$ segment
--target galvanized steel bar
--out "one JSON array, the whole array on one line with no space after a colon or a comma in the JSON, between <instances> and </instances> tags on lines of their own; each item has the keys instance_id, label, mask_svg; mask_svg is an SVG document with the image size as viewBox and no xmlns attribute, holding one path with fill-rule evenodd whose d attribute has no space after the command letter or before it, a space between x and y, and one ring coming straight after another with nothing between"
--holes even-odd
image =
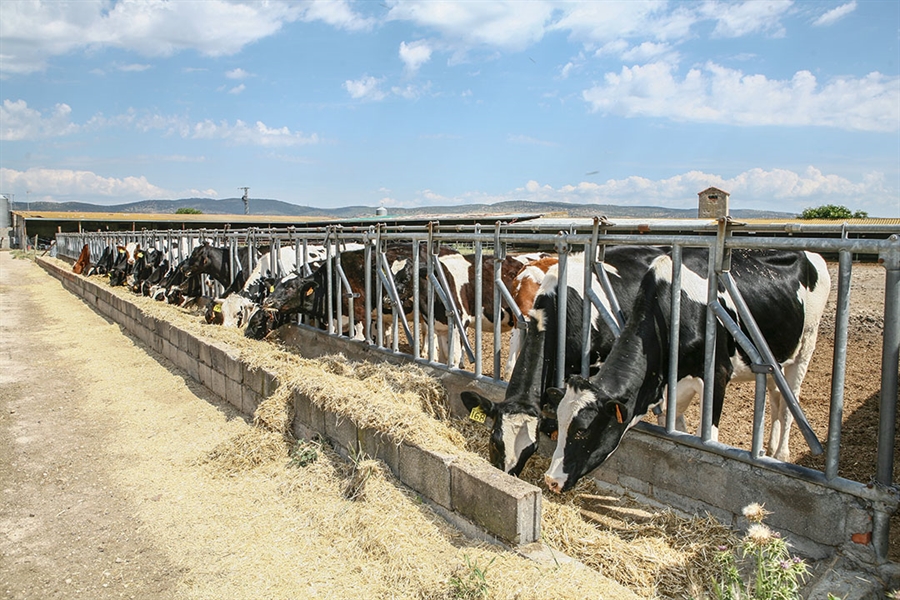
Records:
<instances>
[{"instance_id":1,"label":"galvanized steel bar","mask_svg":"<svg viewBox=\"0 0 900 600\"><path fill-rule=\"evenodd\" d=\"M593 277L593 264L596 258L596 246L594 242L596 235L592 240L585 243L583 259L583 290L582 315L582 351L580 373L582 377L588 377L590 369L591 328L591 307L594 295L592 287Z\"/></svg>"},{"instance_id":2,"label":"galvanized steel bar","mask_svg":"<svg viewBox=\"0 0 900 600\"><path fill-rule=\"evenodd\" d=\"M894 444L896 444L896 427L895 422L898 398L898 368L900 368L900 248L881 254L879 258L886 270L885 281L885 298L882 360L881 391L876 480L880 484L888 486L892 485ZM890 236L895 243L899 236Z\"/></svg>"},{"instance_id":3,"label":"galvanized steel bar","mask_svg":"<svg viewBox=\"0 0 900 600\"><path fill-rule=\"evenodd\" d=\"M677 244L672 247L672 275L669 328L669 365L667 377L666 431L670 433L676 429L677 406L677 388L680 338L682 265L683 248Z\"/></svg>"},{"instance_id":4,"label":"galvanized steel bar","mask_svg":"<svg viewBox=\"0 0 900 600\"><path fill-rule=\"evenodd\" d=\"M519 311L505 287L502 280L502 266L507 251L505 243L501 241L501 225L498 220L494 225L493 285L494 319L493 326L493 380L500 381L502 371L501 364L502 341L501 337L502 325L502 307L501 303L504 291L509 297L508 303L513 314Z\"/></svg>"},{"instance_id":5,"label":"galvanized steel bar","mask_svg":"<svg viewBox=\"0 0 900 600\"><path fill-rule=\"evenodd\" d=\"M482 341L483 303L483 277L482 242L479 240L475 242L474 269L474 282L475 286L474 293L474 314L475 344L474 373L476 377L481 377L483 370ZM465 335L465 331L461 331L461 335ZM479 233L478 228L476 228L476 233ZM496 262L495 264L495 275L496 273Z\"/></svg>"},{"instance_id":6,"label":"galvanized steel bar","mask_svg":"<svg viewBox=\"0 0 900 600\"><path fill-rule=\"evenodd\" d=\"M557 240L558 263L557 298L557 339L556 366L554 380L554 387L562 387L564 382L566 359L566 341L567 311L567 266L568 246L562 233Z\"/></svg>"},{"instance_id":7,"label":"galvanized steel bar","mask_svg":"<svg viewBox=\"0 0 900 600\"><path fill-rule=\"evenodd\" d=\"M415 358L419 358L421 354L420 342L421 331L420 278L420 240L411 240L412 254L412 276L413 296L412 300L413 304L412 309L413 330L412 345L412 354Z\"/></svg>"},{"instance_id":8,"label":"galvanized steel bar","mask_svg":"<svg viewBox=\"0 0 900 600\"><path fill-rule=\"evenodd\" d=\"M850 307L850 288L852 268L852 255L847 251L840 251L839 258L833 358L829 423L825 461L825 477L830 480L838 475L846 372L846 364L848 337L848 327Z\"/></svg>"},{"instance_id":9,"label":"galvanized steel bar","mask_svg":"<svg viewBox=\"0 0 900 600\"><path fill-rule=\"evenodd\" d=\"M712 430L713 408L715 389L715 363L717 336L717 324L716 317L713 307L717 302L718 287L716 266L717 256L715 247L711 246L709 250L707 280L707 306L705 324L704 352L705 356L704 367L704 384L701 408L701 438L705 443L712 440Z\"/></svg>"}]
</instances>

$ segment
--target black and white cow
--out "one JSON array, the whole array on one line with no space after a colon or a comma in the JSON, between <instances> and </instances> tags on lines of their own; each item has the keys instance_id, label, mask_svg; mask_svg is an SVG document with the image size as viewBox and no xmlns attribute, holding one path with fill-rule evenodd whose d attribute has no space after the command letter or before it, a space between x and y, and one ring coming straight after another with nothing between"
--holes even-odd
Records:
<instances>
[{"instance_id":1,"label":"black and white cow","mask_svg":"<svg viewBox=\"0 0 900 600\"><path fill-rule=\"evenodd\" d=\"M140 248L139 244L132 242L123 246L118 244L112 266L109 272L109 285L115 287L125 284L127 277L131 274L133 267L136 253Z\"/></svg>"},{"instance_id":2,"label":"black and white cow","mask_svg":"<svg viewBox=\"0 0 900 600\"><path fill-rule=\"evenodd\" d=\"M180 268L188 279L195 275L206 274L220 283L226 289L222 297L227 297L231 292L241 289L248 275L250 251L246 246L238 248L238 272L233 274L230 262L230 249L215 247L206 242L194 248L189 257L182 264Z\"/></svg>"},{"instance_id":3,"label":"black and white cow","mask_svg":"<svg viewBox=\"0 0 900 600\"><path fill-rule=\"evenodd\" d=\"M559 273L558 264L549 259L541 266L542 281L533 299L533 307L529 313L530 323L523 337L520 356L513 369L503 402L496 403L474 391L464 391L460 397L469 411L478 406L493 420L490 453L492 465L517 476L536 450L542 411L547 403L544 392L555 377L556 369L562 368L564 375L580 372L583 354L584 254L573 254L568 259L566 273L566 322L565 361L563 365L556 365L558 337L558 301ZM665 254L662 249L643 246L637 247L619 246L606 249L604 268L616 297L626 313L634 299L642 279L653 260ZM591 346L588 350L590 365L608 356L616 336L593 304L591 310ZM595 274L591 288L604 306L611 311L612 305Z\"/></svg>"},{"instance_id":4,"label":"black and white cow","mask_svg":"<svg viewBox=\"0 0 900 600\"><path fill-rule=\"evenodd\" d=\"M558 407L559 437L545 481L552 492L570 490L579 479L602 464L619 445L623 435L660 401L667 377L672 261L670 255L656 259L642 281L627 324L599 371L592 378L570 377ZM823 257L811 252L733 250L730 272L793 392L797 396L815 347L818 327L830 290L830 279ZM681 319L678 357L678 377L702 377L704 366L704 343L707 294L707 251L685 249L683 258ZM713 413L713 424L717 427L727 384L734 379L753 379L747 356L721 324L717 324ZM793 418L777 388L770 382L771 422L768 452L780 461L789 459L788 437ZM733 299L720 287L719 302L734 315Z\"/></svg>"},{"instance_id":5,"label":"black and white cow","mask_svg":"<svg viewBox=\"0 0 900 600\"><path fill-rule=\"evenodd\" d=\"M127 284L134 293L140 294L144 283L159 266L163 259L164 253L155 248L144 250L138 249L135 253L135 258L131 273L126 279Z\"/></svg>"},{"instance_id":6,"label":"black and white cow","mask_svg":"<svg viewBox=\"0 0 900 600\"><path fill-rule=\"evenodd\" d=\"M103 250L100 257L95 264L90 267L87 272L87 276L100 275L107 275L111 269L116 255L116 251L114 246L106 245Z\"/></svg>"},{"instance_id":7,"label":"black and white cow","mask_svg":"<svg viewBox=\"0 0 900 600\"><path fill-rule=\"evenodd\" d=\"M283 316L299 314L313 318L324 324L337 313L337 301L332 308L332 315L328 314L327 304L329 261L333 272L336 264L333 256L322 264L309 277L302 277L296 274L284 278L263 302L263 309L277 312ZM355 330L347 333L361 340L365 319L365 286L366 276L365 249L353 248L340 253L340 263L354 298L353 311ZM399 275L395 269L406 270L411 269L412 245L408 243L395 243L387 246L384 255L394 276ZM342 316L346 321L341 325L342 329L348 325L349 305L347 296L335 277L332 287L333 299L340 299ZM398 294L407 315L411 307L411 286L408 291L405 282L407 278L397 277ZM391 300L386 291L382 300L383 312L390 314ZM424 262L424 244L420 248L420 259ZM370 274L373 282L377 276L374 272ZM374 308L377 298L373 297L371 303ZM371 267L375 267L373 258ZM373 284L372 293L376 290Z\"/></svg>"},{"instance_id":8,"label":"black and white cow","mask_svg":"<svg viewBox=\"0 0 900 600\"><path fill-rule=\"evenodd\" d=\"M290 245L280 248L276 259L280 265L279 268L273 261L272 252L263 253L237 292L218 299L210 306L218 318L214 321L207 318L207 322L213 322L226 326L239 327L248 322L250 314L255 310L274 288L279 279L274 274L280 269L290 272L296 268L296 249ZM310 263L317 264L325 258L325 248L320 246L310 246L307 250L307 258Z\"/></svg>"}]
</instances>

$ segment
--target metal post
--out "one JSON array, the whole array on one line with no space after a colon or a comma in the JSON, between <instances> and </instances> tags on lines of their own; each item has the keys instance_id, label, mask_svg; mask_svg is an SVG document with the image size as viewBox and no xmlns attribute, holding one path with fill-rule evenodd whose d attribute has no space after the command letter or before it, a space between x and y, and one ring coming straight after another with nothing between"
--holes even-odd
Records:
<instances>
[{"instance_id":1,"label":"metal post","mask_svg":"<svg viewBox=\"0 0 900 600\"><path fill-rule=\"evenodd\" d=\"M829 425L825 461L825 477L830 480L837 476L838 472L845 385L847 344L848 340L848 326L850 306L850 292L852 257L850 252L843 250L839 253L839 268L838 275L833 360Z\"/></svg>"},{"instance_id":2,"label":"metal post","mask_svg":"<svg viewBox=\"0 0 900 600\"><path fill-rule=\"evenodd\" d=\"M568 246L565 240L565 234L560 232L558 238L557 245L558 259L557 304L557 352L556 361L557 367L555 371L554 387L563 387L565 374L566 354L567 298L567 275L566 270L568 250Z\"/></svg>"},{"instance_id":3,"label":"metal post","mask_svg":"<svg viewBox=\"0 0 900 600\"><path fill-rule=\"evenodd\" d=\"M669 357L668 386L666 412L666 429L670 434L674 431L676 426L678 369L680 342L681 300L682 246L675 244L672 248L672 275L670 316L669 325Z\"/></svg>"},{"instance_id":4,"label":"metal post","mask_svg":"<svg viewBox=\"0 0 900 600\"><path fill-rule=\"evenodd\" d=\"M483 370L482 343L483 300L482 296L483 290L483 273L482 244L479 238L475 244L474 268L475 286L474 324L475 330L475 350L474 373L476 377L481 377ZM480 233L480 225L476 225L475 229L476 233ZM461 331L461 335L465 335L465 331ZM495 304L495 314L498 307ZM495 276L496 274L496 260L495 262Z\"/></svg>"}]
</instances>

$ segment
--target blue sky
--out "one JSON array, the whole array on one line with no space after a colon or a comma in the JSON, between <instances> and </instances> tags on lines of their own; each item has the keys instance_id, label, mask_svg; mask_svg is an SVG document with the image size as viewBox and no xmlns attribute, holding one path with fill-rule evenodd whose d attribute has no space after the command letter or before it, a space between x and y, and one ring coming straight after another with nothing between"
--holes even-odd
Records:
<instances>
[{"instance_id":1,"label":"blue sky","mask_svg":"<svg viewBox=\"0 0 900 600\"><path fill-rule=\"evenodd\" d=\"M153 198L240 197L240 186L250 186L250 196L319 207L449 205L517 200L693 207L700 191L711 185L731 192L731 207L799 212L812 205L839 204L877 216L900 217L900 3L895 0L695 2L452 2L414 1L320 2L132 1L24 2L1 0L0 5L0 193L13 193L17 201L81 201L110 204Z\"/></svg>"}]
</instances>

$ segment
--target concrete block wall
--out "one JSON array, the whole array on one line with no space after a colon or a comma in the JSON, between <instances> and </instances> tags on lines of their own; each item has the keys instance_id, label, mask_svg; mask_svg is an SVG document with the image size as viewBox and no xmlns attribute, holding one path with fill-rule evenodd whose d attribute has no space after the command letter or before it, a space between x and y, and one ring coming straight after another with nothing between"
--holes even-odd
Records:
<instances>
[{"instance_id":1,"label":"concrete block wall","mask_svg":"<svg viewBox=\"0 0 900 600\"><path fill-rule=\"evenodd\" d=\"M613 493L626 492L647 502L693 515L709 514L725 525L739 531L748 526L740 511L751 502L765 503L766 509L772 512L766 522L784 533L805 557L820 558L838 553L864 565L877 565L879 561L873 544L854 542L871 538L877 511L889 515L897 506L896 496L847 481L837 489L821 481L813 481L759 461L749 462L704 449L675 442L640 424L625 436L619 449L592 475L599 484ZM342 352L351 359L363 360L384 356L389 360L405 360L356 341L339 339L309 328L285 327L280 330L282 342L325 354ZM465 415L459 399L460 391L475 384L474 377L467 373L433 369L449 392L455 415ZM505 388L480 380L477 390L497 401L503 401ZM542 439L541 454L550 455L555 446Z\"/></svg>"},{"instance_id":2,"label":"concrete block wall","mask_svg":"<svg viewBox=\"0 0 900 600\"><path fill-rule=\"evenodd\" d=\"M441 514L479 528L491 536L514 545L529 544L540 540L541 493L538 488L497 470L486 463L474 463L407 443L398 443L385 434L357 425L350 420L323 409L299 392L294 392L293 399L295 414L292 429L296 436L307 438L317 435L324 437L344 456L355 456L358 451L383 460L399 480L431 502ZM247 416L252 416L261 401L277 389L279 383L275 374L251 367L239 360L237 353L226 345L197 336L166 321L144 314L138 306L104 286L62 268L56 262L38 259L38 264L59 280L67 290L80 297L108 319L117 323L138 339ZM461 379L456 384L463 385L469 380Z\"/></svg>"}]
</instances>

